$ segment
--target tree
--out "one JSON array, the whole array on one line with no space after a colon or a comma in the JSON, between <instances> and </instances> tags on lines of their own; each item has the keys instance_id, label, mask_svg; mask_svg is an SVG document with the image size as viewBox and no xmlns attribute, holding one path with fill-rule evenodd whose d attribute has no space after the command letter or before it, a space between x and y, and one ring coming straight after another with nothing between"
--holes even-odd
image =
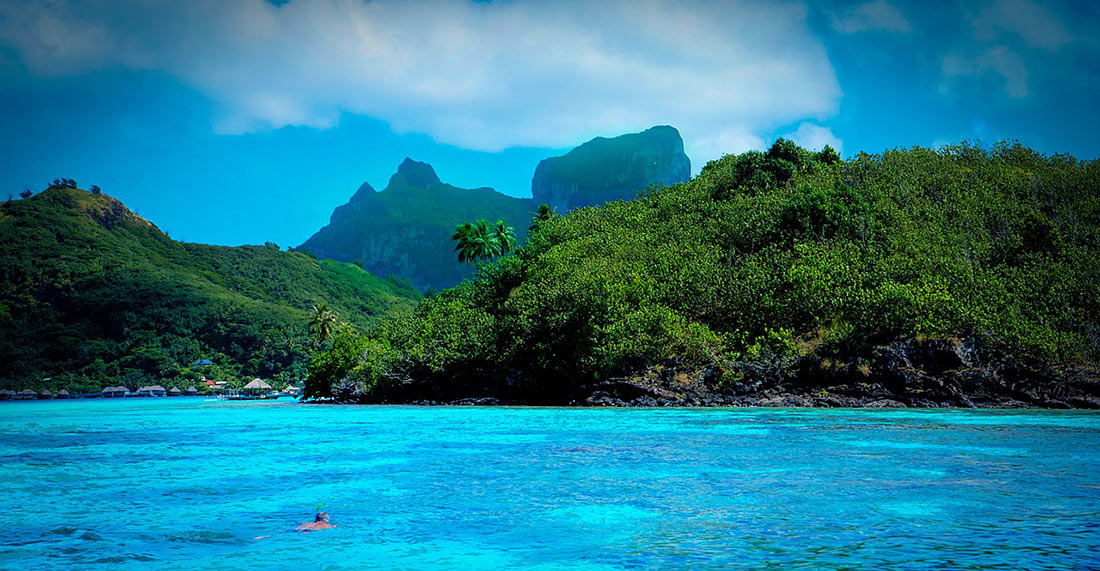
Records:
<instances>
[{"instance_id":1,"label":"tree","mask_svg":"<svg viewBox=\"0 0 1100 571\"><path fill-rule=\"evenodd\" d=\"M486 220L480 219L472 223L467 223L457 226L451 240L457 241L455 249L458 253L458 262L471 263L492 259L498 256L513 252L516 248L517 242L514 231L511 227L507 226L503 220L498 220L491 228Z\"/></svg>"},{"instance_id":2,"label":"tree","mask_svg":"<svg viewBox=\"0 0 1100 571\"><path fill-rule=\"evenodd\" d=\"M75 180L70 178L55 178L50 185L51 188L57 187L58 188L77 188L77 184Z\"/></svg>"},{"instance_id":3,"label":"tree","mask_svg":"<svg viewBox=\"0 0 1100 571\"><path fill-rule=\"evenodd\" d=\"M841 161L839 154L830 145L826 144L817 156L817 159L821 162L830 165L835 164Z\"/></svg>"},{"instance_id":4,"label":"tree","mask_svg":"<svg viewBox=\"0 0 1100 571\"><path fill-rule=\"evenodd\" d=\"M101 190L99 186L97 185L91 185L90 190L91 193L96 195L101 194Z\"/></svg>"},{"instance_id":5,"label":"tree","mask_svg":"<svg viewBox=\"0 0 1100 571\"><path fill-rule=\"evenodd\" d=\"M511 253L516 249L517 242L513 228L507 226L503 220L498 220L494 225L491 236L491 240L495 245L495 250L497 255L503 255Z\"/></svg>"},{"instance_id":6,"label":"tree","mask_svg":"<svg viewBox=\"0 0 1100 571\"><path fill-rule=\"evenodd\" d=\"M466 223L457 227L452 239L458 242L454 250L459 252L458 257L459 262L471 264L494 256L490 242L489 230L487 221L482 218L473 223Z\"/></svg>"},{"instance_id":7,"label":"tree","mask_svg":"<svg viewBox=\"0 0 1100 571\"><path fill-rule=\"evenodd\" d=\"M25 188L24 190L19 193L20 198L25 199L27 199L33 196L33 192L30 188Z\"/></svg>"},{"instance_id":8,"label":"tree","mask_svg":"<svg viewBox=\"0 0 1100 571\"><path fill-rule=\"evenodd\" d=\"M556 216L556 212L546 203L540 205L534 214L533 223L528 229L529 232L537 229L540 224L547 221Z\"/></svg>"},{"instance_id":9,"label":"tree","mask_svg":"<svg viewBox=\"0 0 1100 571\"><path fill-rule=\"evenodd\" d=\"M303 398L328 398L333 397L333 385L348 376L360 361L367 344L365 339L353 331L347 330L338 332L334 336L332 346L327 350L318 352L311 360L303 394Z\"/></svg>"},{"instance_id":10,"label":"tree","mask_svg":"<svg viewBox=\"0 0 1100 571\"><path fill-rule=\"evenodd\" d=\"M316 337L318 343L322 343L331 338L337 329L338 323L338 315L329 308L328 304L322 304L318 306L314 305L309 324L309 330L310 334Z\"/></svg>"}]
</instances>

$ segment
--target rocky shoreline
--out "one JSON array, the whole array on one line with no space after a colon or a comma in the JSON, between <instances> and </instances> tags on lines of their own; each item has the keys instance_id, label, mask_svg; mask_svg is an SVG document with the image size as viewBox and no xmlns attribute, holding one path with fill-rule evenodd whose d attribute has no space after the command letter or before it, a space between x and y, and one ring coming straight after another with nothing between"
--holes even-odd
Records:
<instances>
[{"instance_id":1,"label":"rocky shoreline","mask_svg":"<svg viewBox=\"0 0 1100 571\"><path fill-rule=\"evenodd\" d=\"M535 398L520 391L501 390L490 387L468 387L466 394L442 394L425 385L412 382L374 402L426 405L557 405L594 407L750 407L895 408L1100 409L1100 368L1059 366L997 353L972 340L943 339L921 340L912 339L875 347L869 358L860 360L858 365L836 365L834 361L811 355L779 362L742 364L734 369L735 380L719 379L715 369L687 370L669 364L649 368L642 374L580 386L556 398Z\"/></svg>"}]
</instances>

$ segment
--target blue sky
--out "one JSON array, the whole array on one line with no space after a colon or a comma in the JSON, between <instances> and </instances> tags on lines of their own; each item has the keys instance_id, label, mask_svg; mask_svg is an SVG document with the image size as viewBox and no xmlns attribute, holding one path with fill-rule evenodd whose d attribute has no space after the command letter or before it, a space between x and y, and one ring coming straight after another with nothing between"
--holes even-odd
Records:
<instances>
[{"instance_id":1,"label":"blue sky","mask_svg":"<svg viewBox=\"0 0 1100 571\"><path fill-rule=\"evenodd\" d=\"M810 148L829 143L847 155L896 147L1016 139L1045 152L1064 152L1092 160L1100 155L1095 95L1100 92L1100 4L991 0L968 2L905 2L900 0L784 2L603 2L333 1L195 0L187 2L120 0L0 0L0 187L13 194L60 176L99 186L180 240L232 245L273 241L285 247L303 243L364 180L381 189L405 155L432 163L443 180L459 186L491 186L510 195L527 196L536 162L587 140L669 123L680 129L695 170L720 155L765 147L777 136L788 136Z\"/></svg>"}]
</instances>

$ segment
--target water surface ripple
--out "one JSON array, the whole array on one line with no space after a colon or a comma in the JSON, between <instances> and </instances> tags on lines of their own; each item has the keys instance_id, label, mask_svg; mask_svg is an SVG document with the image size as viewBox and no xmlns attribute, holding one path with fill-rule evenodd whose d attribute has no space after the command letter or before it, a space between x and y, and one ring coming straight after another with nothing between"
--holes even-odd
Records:
<instances>
[{"instance_id":1,"label":"water surface ripple","mask_svg":"<svg viewBox=\"0 0 1100 571\"><path fill-rule=\"evenodd\" d=\"M0 510L0 568L55 569L505 569L1100 569L1100 414L1074 411L889 411L742 409L560 409L307 406L288 402L223 402L178 398L0 403L0 479L7 509ZM308 519L322 501L339 528L310 534L281 533Z\"/></svg>"}]
</instances>

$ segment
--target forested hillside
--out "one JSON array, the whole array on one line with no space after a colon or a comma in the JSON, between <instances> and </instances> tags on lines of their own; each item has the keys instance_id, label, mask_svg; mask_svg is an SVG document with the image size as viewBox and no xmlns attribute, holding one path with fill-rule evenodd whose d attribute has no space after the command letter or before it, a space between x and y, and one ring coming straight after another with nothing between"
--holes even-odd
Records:
<instances>
[{"instance_id":1,"label":"forested hillside","mask_svg":"<svg viewBox=\"0 0 1100 571\"><path fill-rule=\"evenodd\" d=\"M492 398L507 402L616 402L644 392L649 402L663 394L772 395L795 393L807 403L845 403L837 395L861 394L890 403L966 405L982 391L1003 391L989 399L1094 406L1100 401L1065 388L1038 396L1044 384L1082 378L1095 388L1095 364L1100 348L1100 164L1063 155L1045 156L1015 144L896 150L842 160L830 149L814 154L781 139L767 153L751 152L712 161L689 183L655 189L635 200L582 209L540 223L517 253L481 267L479 277L421 303L414 313L386 321L365 336L345 335L315 364L309 391L355 401Z\"/></svg>"},{"instance_id":2,"label":"forested hillside","mask_svg":"<svg viewBox=\"0 0 1100 571\"><path fill-rule=\"evenodd\" d=\"M276 245L224 247L177 242L111 197L58 184L32 197L0 204L0 383L9 388L98 389L106 384L124 384L132 389L141 384L191 382L202 376L234 380L255 375L286 382L302 378L311 342L307 334L307 320L313 306L326 304L344 320L364 328L380 317L391 316L413 305L421 294L399 284L379 279L352 265L279 250ZM191 367L199 359L213 360L214 366Z\"/></svg>"}]
</instances>

